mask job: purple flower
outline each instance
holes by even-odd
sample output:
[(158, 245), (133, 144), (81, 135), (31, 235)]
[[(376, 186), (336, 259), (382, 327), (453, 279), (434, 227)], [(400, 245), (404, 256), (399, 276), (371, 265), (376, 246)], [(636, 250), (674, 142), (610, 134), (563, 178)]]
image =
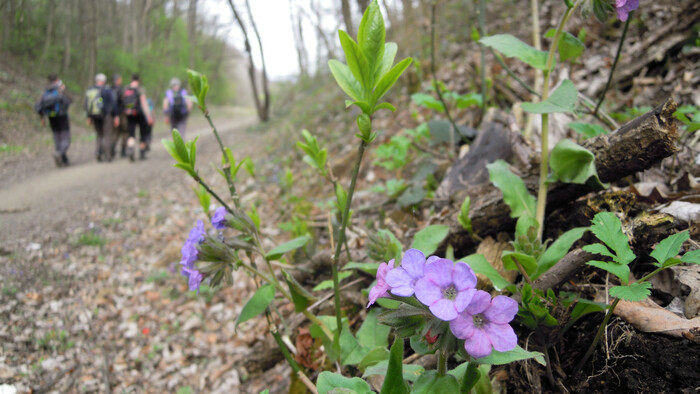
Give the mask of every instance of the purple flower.
[(447, 259), (439, 258), (426, 265), (423, 278), (419, 279), (415, 285), (415, 293), (418, 300), (428, 307), (433, 314), (440, 319), (446, 321), (454, 320), (469, 304), (476, 291), (477, 280), (471, 268), (466, 264), (461, 262), (455, 263)]
[(465, 351), (474, 358), (479, 358), (487, 356), (491, 353), (492, 348), (500, 352), (512, 350), (517, 344), (517, 337), (509, 323), (514, 317), (518, 310), (518, 303), (509, 297), (499, 295), (491, 299), (489, 293), (479, 290), (475, 294), (468, 307), (454, 320), (450, 322), (450, 328), (455, 337), (465, 340)]
[(367, 307), (368, 309), (379, 297), (388, 297), (388, 291), (391, 287), (387, 284), (386, 279), (387, 273), (394, 268), (394, 258), (387, 263), (381, 263), (378, 268), (377, 273), (377, 284), (370, 290), (369, 295), (369, 301)]
[(225, 216), (227, 211), (224, 207), (219, 207), (215, 210), (214, 214), (211, 219), (211, 222), (214, 228), (219, 229), (224, 229), (226, 226)]
[(185, 267), (183, 267), (182, 270), (183, 275), (188, 277), (188, 282), (189, 290), (192, 291), (196, 290), (198, 291), (203, 278), (202, 274), (199, 271)]
[(617, 14), (619, 20), (623, 22), (627, 21), (629, 13), (637, 9), (639, 5), (639, 0), (617, 0), (615, 5)]
[(426, 260), (424, 254), (420, 251), (416, 249), (409, 249), (405, 253), (401, 262), (401, 266), (391, 270), (386, 275), (386, 282), (390, 287), (392, 294), (405, 297), (413, 295), (416, 282), (423, 277), (424, 266), (426, 265)]
[(194, 268), (194, 263), (197, 259), (198, 253), (196, 246), (203, 241), (206, 233), (204, 229), (204, 225), (202, 221), (198, 219), (196, 226), (192, 228), (186, 241), (181, 249), (182, 257), (180, 264), (187, 268), (192, 269)]

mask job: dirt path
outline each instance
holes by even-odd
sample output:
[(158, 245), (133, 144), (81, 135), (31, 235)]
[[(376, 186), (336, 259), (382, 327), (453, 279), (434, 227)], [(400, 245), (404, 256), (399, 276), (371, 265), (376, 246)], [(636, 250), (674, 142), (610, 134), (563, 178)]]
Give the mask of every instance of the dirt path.
[[(110, 163), (100, 163), (93, 160), (93, 143), (74, 144), (69, 152), (72, 160), (71, 166), (59, 169), (53, 166), (52, 158), (47, 154), (23, 159), (32, 162), (19, 165), (17, 171), (25, 169), (31, 174), (13, 174), (20, 179), (16, 184), (2, 185), (0, 189), (0, 247), (11, 250), (16, 247), (24, 247), (32, 242), (39, 242), (46, 239), (45, 235), (55, 232), (70, 231), (72, 226), (97, 205), (116, 202), (117, 206), (130, 193), (147, 193), (154, 184), (165, 185), (184, 178), (182, 172), (172, 167), (173, 160), (158, 141), (167, 135), (161, 129), (161, 133), (156, 133), (147, 160), (131, 162), (126, 159), (117, 159)], [(220, 123), (219, 127), (224, 143), (233, 147), (233, 142), (245, 139), (244, 128), (254, 122), (254, 118), (245, 115)], [(206, 126), (190, 131), (189, 138), (200, 135), (198, 155), (201, 164), (215, 161), (218, 150), (213, 135)], [(37, 169), (37, 162), (44, 165)]]

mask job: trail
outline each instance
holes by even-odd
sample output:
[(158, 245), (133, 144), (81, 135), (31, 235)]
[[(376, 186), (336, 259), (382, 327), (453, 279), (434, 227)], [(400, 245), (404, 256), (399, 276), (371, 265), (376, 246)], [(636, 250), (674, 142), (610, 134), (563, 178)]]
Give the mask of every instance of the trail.
[[(133, 194), (142, 191), (146, 193), (155, 183), (166, 184), (184, 179), (184, 172), (172, 167), (173, 160), (161, 144), (160, 139), (166, 136), (165, 132), (155, 133), (147, 159), (131, 162), (127, 159), (117, 158), (109, 164), (95, 161), (92, 155), (94, 143), (74, 144), (69, 151), (72, 162), (68, 168), (56, 168), (49, 154), (30, 159), (45, 162), (44, 166), (25, 177), (14, 184), (3, 184), (0, 189), (0, 248), (12, 250), (16, 247), (25, 247), (30, 243), (50, 239), (51, 233), (68, 231), (94, 207), (104, 203), (119, 203)], [(247, 115), (233, 118), (220, 124), (219, 131), (226, 146), (233, 146), (233, 141), (238, 142), (249, 138), (244, 129), (254, 122), (254, 118)], [(216, 160), (218, 147), (210, 129), (206, 127), (190, 128), (187, 138), (200, 136), (198, 147), (198, 163), (205, 163)]]

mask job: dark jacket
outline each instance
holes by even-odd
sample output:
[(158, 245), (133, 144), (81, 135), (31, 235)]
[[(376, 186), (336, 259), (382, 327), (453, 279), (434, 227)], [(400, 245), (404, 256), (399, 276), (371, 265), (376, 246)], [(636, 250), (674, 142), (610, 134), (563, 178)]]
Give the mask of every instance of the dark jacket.
[[(90, 88), (96, 88), (100, 89), (101, 93), (102, 103), (102, 115), (118, 116), (118, 109), (116, 105), (115, 98), (112, 89), (106, 85), (100, 86), (95, 85)], [(87, 110), (88, 104), (86, 96), (84, 108)]]
[(55, 117), (60, 116), (68, 116), (68, 108), (72, 101), (64, 93), (60, 91), (60, 85), (56, 83), (51, 83), (46, 88), (39, 100), (34, 107), (35, 111), (41, 116)]

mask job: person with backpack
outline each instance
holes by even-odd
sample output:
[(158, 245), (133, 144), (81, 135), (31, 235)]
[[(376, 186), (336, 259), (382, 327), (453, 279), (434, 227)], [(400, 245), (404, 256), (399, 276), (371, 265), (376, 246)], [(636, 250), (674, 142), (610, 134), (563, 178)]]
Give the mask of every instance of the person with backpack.
[(139, 146), (140, 150), (140, 159), (145, 160), (146, 156), (147, 146), (150, 139), (149, 131), (154, 122), (147, 100), (146, 96), (140, 85), (140, 75), (135, 72), (132, 76), (132, 80), (123, 93), (124, 112), (127, 119), (129, 137), (127, 143), (127, 154), (132, 162), (135, 160), (135, 139), (136, 127), (139, 126), (140, 142)]
[(95, 85), (86, 90), (85, 97), (85, 109), (87, 117), (88, 125), (92, 124), (96, 132), (96, 149), (95, 156), (98, 161), (106, 161), (108, 162), (112, 160), (112, 124), (116, 128), (119, 124), (119, 118), (117, 114), (112, 91), (106, 84), (106, 76), (100, 73), (95, 76)]
[(127, 157), (127, 144), (128, 136), (127, 121), (124, 112), (122, 78), (120, 74), (114, 74), (112, 77), (112, 84), (111, 88), (116, 109), (117, 116), (119, 119), (118, 125), (115, 126), (114, 131), (114, 137), (112, 143), (111, 151), (112, 157), (116, 157), (116, 149), (119, 144), (120, 148), (120, 155), (122, 158)]
[(177, 129), (183, 138), (185, 138), (186, 127), (186, 123), (189, 113), (192, 108), (192, 102), (186, 97), (187, 93), (186, 89), (181, 89), (181, 81), (177, 78), (172, 78), (170, 82), (170, 89), (167, 90), (163, 103), (163, 109), (165, 116), (165, 123), (171, 125), (173, 129)]
[(70, 165), (66, 154), (71, 142), (68, 109), (72, 101), (64, 93), (65, 87), (55, 74), (48, 75), (48, 85), (40, 99), (35, 106), (35, 110), (41, 118), (41, 124), (44, 128), (46, 124), (45, 118), (48, 118), (53, 135), (55, 150), (53, 156), (57, 167), (62, 167)]

